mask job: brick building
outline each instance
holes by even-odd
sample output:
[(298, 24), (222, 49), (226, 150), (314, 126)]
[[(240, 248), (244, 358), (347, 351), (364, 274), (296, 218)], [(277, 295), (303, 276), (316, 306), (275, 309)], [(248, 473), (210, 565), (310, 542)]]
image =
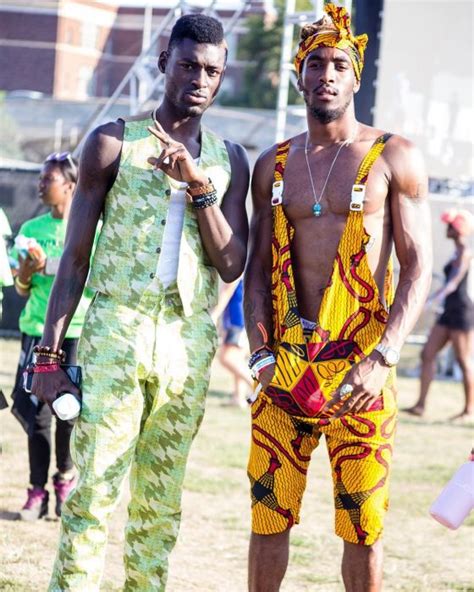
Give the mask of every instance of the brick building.
[[(132, 65), (142, 49), (146, 18), (153, 31), (179, 2), (171, 0), (151, 1), (129, 0), (124, 2), (109, 0), (2, 0), (0, 7), (0, 90), (9, 91), (21, 90), (38, 91), (57, 99), (83, 100), (93, 96), (100, 97), (109, 96)], [(236, 50), (239, 36), (245, 31), (243, 19), (228, 36), (229, 58), (226, 86), (230, 87), (239, 83), (243, 64), (236, 59)], [(216, 3), (214, 12), (224, 23), (233, 17), (243, 3), (238, 0), (222, 0)], [(260, 14), (273, 8), (272, 0), (247, 2), (245, 15)], [(158, 39), (156, 54), (167, 45), (166, 33)], [(151, 5), (151, 11), (147, 14), (146, 5)], [(189, 4), (188, 11), (198, 9)]]

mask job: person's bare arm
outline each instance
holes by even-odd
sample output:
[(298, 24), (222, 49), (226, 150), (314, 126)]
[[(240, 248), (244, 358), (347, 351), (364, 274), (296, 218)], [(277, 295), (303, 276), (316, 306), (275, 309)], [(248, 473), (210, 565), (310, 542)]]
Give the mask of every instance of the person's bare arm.
[(226, 282), (232, 282), (240, 277), (244, 269), (247, 253), (248, 229), (248, 222), (245, 203), (249, 185), (249, 168), (247, 156), (242, 146), (226, 141), (227, 148), (231, 165), (231, 181), (220, 208), (215, 206), (196, 211), (200, 233), (206, 252), (212, 264), (217, 270), (221, 278)]
[[(432, 270), (432, 251), (431, 218), (428, 200), (428, 183), (422, 156), (416, 148), (407, 140), (397, 137), (388, 143), (384, 156), (390, 168), (389, 195), (393, 237), (397, 256), (400, 266), (400, 274), (393, 304), (391, 308), (387, 325), (380, 344), (400, 350), (422, 311), (430, 287)], [(354, 386), (353, 392), (335, 415), (339, 416), (349, 411), (356, 412), (367, 410), (381, 393), (389, 371), (379, 352), (375, 351), (350, 370), (343, 382)], [(339, 389), (328, 407), (340, 402)]]
[(470, 250), (466, 246), (462, 246), (456, 263), (452, 268), (450, 275), (445, 285), (436, 292), (430, 299), (431, 305), (441, 304), (447, 296), (455, 292), (461, 282), (465, 276), (469, 269), (472, 257)]
[[(257, 325), (262, 324), (268, 336), (268, 345), (272, 348), (273, 342), (271, 274), (272, 276), (272, 210), (271, 201), (275, 152), (275, 147), (262, 154), (257, 161), (252, 178), (252, 191), (253, 209), (250, 233), (250, 243), (249, 256), (244, 277), (244, 307), (245, 323), (251, 351), (255, 350), (264, 344), (263, 334)], [(274, 374), (274, 364), (264, 369), (259, 379), (265, 389)]]
[[(83, 149), (79, 169), (79, 180), (73, 199), (69, 217), (64, 250), (49, 300), (48, 310), (41, 345), (48, 346), (55, 350), (60, 348), (69, 325), (83, 292), (89, 269), (89, 264), (97, 226), (104, 204), (105, 196), (113, 184), (118, 170), (123, 134), (123, 122), (105, 124), (96, 129), (89, 137)], [(35, 374), (32, 387), (35, 394), (43, 401), (51, 404), (62, 388), (67, 386), (71, 392), (76, 392), (64, 372), (48, 374)]]

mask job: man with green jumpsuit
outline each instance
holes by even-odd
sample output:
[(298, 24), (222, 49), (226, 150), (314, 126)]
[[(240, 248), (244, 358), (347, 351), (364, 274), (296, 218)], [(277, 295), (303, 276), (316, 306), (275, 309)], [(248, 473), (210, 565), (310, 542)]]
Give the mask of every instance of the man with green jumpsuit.
[[(96, 293), (86, 318), (78, 355), (83, 372), (82, 409), (71, 439), (72, 456), (80, 474), (77, 485), (63, 507), (60, 544), (49, 590), (91, 592), (100, 588), (107, 535), (107, 521), (115, 508), (129, 467), (131, 495), (125, 545), (126, 591), (155, 592), (166, 589), (167, 559), (178, 533), (182, 484), (189, 449), (203, 416), (210, 367), (216, 345), (216, 331), (208, 312), (217, 302), (217, 273), (228, 283), (241, 275), (245, 263), (248, 228), (245, 205), (249, 177), (247, 157), (242, 147), (221, 139), (200, 125), (201, 116), (213, 101), (224, 76), (227, 51), (220, 22), (205, 15), (188, 15), (179, 19), (172, 30), (168, 49), (160, 54), (158, 66), (165, 78), (163, 101), (153, 112), (99, 126), (88, 139), (81, 157), (79, 178), (65, 248), (50, 301), (45, 331), (38, 352), (32, 391), (50, 405), (59, 392), (78, 392), (58, 366), (63, 338), (89, 273), (89, 257), (99, 216), (103, 214), (103, 225), (87, 283)], [(52, 362), (57, 370), (45, 367)]]

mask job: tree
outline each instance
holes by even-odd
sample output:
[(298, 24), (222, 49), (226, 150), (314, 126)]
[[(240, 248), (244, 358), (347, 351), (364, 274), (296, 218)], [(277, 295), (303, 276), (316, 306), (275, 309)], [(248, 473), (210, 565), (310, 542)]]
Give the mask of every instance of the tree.
[[(222, 104), (242, 107), (274, 109), (276, 105), (278, 92), (282, 34), (285, 5), (284, 0), (275, 0), (275, 6), (278, 16), (274, 23), (269, 23), (261, 16), (252, 16), (247, 19), (246, 26), (249, 31), (239, 40), (238, 59), (249, 62), (245, 70), (243, 88), (238, 92), (231, 94), (224, 94), (221, 100)], [(297, 10), (311, 10), (312, 5), (309, 0), (298, 0), (297, 5)], [(300, 101), (299, 96), (295, 89), (291, 86), (289, 99), (292, 103)], [(295, 44), (300, 31), (295, 30)]]

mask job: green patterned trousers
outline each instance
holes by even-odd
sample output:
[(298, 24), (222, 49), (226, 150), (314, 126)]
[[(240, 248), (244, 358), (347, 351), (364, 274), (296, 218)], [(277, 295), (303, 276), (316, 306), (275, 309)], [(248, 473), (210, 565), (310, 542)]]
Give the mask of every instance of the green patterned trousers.
[(79, 360), (83, 370), (83, 407), (71, 438), (72, 456), (79, 473), (78, 484), (63, 506), (60, 542), (49, 591), (94, 592), (100, 588), (107, 537), (107, 521), (118, 503), (125, 478), (130, 468), (131, 500), (128, 509), (125, 550), (126, 591), (157, 592), (165, 589), (168, 567), (168, 556), (175, 543), (180, 523), (182, 485), (188, 453), (203, 416), (211, 363), (217, 343), (215, 327), (208, 313), (203, 311), (190, 317), (183, 316), (177, 293), (167, 293), (141, 303), (133, 309), (118, 303), (108, 296), (98, 294), (89, 309), (79, 347)]

